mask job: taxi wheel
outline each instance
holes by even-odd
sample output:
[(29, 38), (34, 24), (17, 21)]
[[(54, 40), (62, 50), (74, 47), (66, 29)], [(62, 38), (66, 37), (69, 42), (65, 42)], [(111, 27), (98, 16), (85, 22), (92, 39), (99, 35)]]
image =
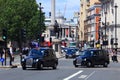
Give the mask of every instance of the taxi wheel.
[(41, 63), (40, 62), (37, 66), (37, 69), (40, 70), (43, 68), (43, 64)]
[(55, 63), (53, 67), (53, 69), (56, 69), (57, 68), (57, 64)]
[(23, 68), (21, 69), (26, 70), (26, 67), (24, 66), (21, 67)]
[(79, 67), (76, 62), (76, 59), (73, 63), (75, 67)]
[(88, 60), (86, 66), (88, 67), (92, 67), (92, 63), (89, 61)]
[(67, 59), (68, 57), (66, 54), (65, 58)]
[(108, 67), (108, 63), (106, 62), (104, 62), (103, 67)]
[(74, 66), (77, 68), (79, 66), (75, 64)]

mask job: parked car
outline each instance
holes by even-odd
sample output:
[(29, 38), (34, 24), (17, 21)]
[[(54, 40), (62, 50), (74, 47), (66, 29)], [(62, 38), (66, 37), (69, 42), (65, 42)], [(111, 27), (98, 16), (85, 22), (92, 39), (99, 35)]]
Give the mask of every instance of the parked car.
[(76, 52), (80, 49), (76, 48), (67, 48), (65, 51), (65, 57), (68, 58), (75, 58), (76, 56)]
[(56, 69), (58, 64), (58, 59), (55, 54), (55, 51), (51, 48), (39, 48), (38, 50), (34, 49), (30, 50), (28, 55), (25, 59), (24, 57), (21, 62), (22, 68), (24, 70), (27, 68), (33, 68), (42, 69), (44, 67), (53, 67), (51, 68)]
[(109, 55), (108, 51), (107, 51), (103, 49), (102, 50), (100, 49), (87, 49), (89, 50), (84, 50), (80, 56), (76, 57), (73, 61), (74, 66), (76, 67), (81, 66), (94, 67), (94, 65), (104, 65), (102, 66), (107, 67), (109, 63)]

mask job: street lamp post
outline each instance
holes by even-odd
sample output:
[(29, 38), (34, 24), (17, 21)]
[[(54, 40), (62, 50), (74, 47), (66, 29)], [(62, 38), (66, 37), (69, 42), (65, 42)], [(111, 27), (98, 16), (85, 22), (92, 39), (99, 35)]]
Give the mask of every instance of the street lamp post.
[(117, 39), (117, 10), (118, 6), (115, 4), (114, 8), (115, 6), (115, 41), (114, 46), (115, 44), (115, 50), (117, 54), (117, 44), (118, 46)]
[(106, 18), (107, 12), (107, 11), (104, 12), (105, 18), (105, 23), (103, 23), (105, 32), (103, 43), (103, 44), (105, 47), (105, 49), (108, 44), (106, 32), (107, 25), (106, 24), (107, 16)]
[(105, 42), (106, 40), (106, 26), (107, 28), (106, 23), (106, 18), (107, 12), (103, 13), (105, 14)]
[(99, 18), (99, 26), (98, 31), (99, 39), (99, 43), (101, 46), (101, 50), (102, 48), (102, 42), (101, 44), (102, 40), (102, 35), (101, 31), (102, 33), (101, 26), (101, 18)]
[[(40, 17), (39, 24), (41, 28), (42, 17), (41, 19), (42, 15), (41, 16), (42, 12), (43, 6), (42, 8), (41, 3), (39, 3), (39, 5)], [(38, 42), (40, 46), (41, 42), (41, 36), (42, 32), (40, 32), (39, 34), (38, 32), (39, 38)]]

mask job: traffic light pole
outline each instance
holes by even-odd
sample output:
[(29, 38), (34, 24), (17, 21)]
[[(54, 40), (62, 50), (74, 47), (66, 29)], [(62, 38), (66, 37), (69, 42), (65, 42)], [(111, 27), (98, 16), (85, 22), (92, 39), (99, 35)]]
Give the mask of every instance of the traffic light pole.
[(117, 44), (118, 46), (117, 39), (117, 9), (118, 7), (115, 3), (115, 44), (114, 42), (115, 47), (116, 55), (117, 53)]
[(6, 67), (6, 63), (7, 51), (7, 39), (3, 42), (5, 42), (5, 65)]
[(2, 30), (2, 39), (4, 40), (4, 44), (5, 56), (5, 67), (6, 65), (6, 61), (7, 49), (7, 29), (6, 28)]

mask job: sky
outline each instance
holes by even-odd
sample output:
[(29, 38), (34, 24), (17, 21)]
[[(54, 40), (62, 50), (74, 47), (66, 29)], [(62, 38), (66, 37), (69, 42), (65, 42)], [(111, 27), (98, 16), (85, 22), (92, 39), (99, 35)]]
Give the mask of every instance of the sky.
[[(55, 11), (56, 9), (56, 17), (58, 12), (59, 14), (59, 12), (67, 19), (72, 19), (74, 16), (74, 12), (79, 12), (80, 10), (80, 0), (55, 0), (56, 5), (55, 3), (56, 6)], [(51, 12), (51, 0), (36, 0), (39, 5), (40, 2), (42, 7), (43, 7), (42, 11), (43, 10), (44, 13), (45, 11), (45, 16), (48, 17), (49, 17), (49, 12)]]

